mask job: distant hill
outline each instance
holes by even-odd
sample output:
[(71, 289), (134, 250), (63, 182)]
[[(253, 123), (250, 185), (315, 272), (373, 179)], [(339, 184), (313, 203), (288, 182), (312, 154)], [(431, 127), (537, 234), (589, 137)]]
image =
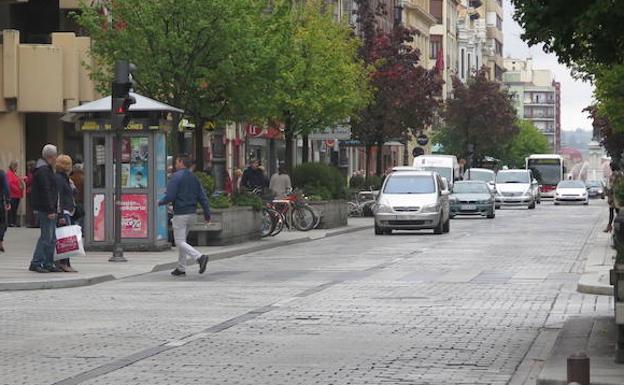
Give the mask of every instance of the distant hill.
[(588, 130), (583, 130), (579, 128), (579, 129), (572, 131), (567, 131), (563, 130), (561, 133), (561, 147), (567, 147), (574, 148), (578, 150), (586, 157), (588, 148), (587, 145), (591, 141), (593, 132)]

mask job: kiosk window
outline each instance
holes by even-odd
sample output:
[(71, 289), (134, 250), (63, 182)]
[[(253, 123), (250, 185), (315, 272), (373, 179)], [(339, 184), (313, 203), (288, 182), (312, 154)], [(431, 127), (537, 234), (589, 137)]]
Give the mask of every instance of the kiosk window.
[(106, 180), (106, 143), (105, 138), (101, 137), (96, 137), (93, 141), (93, 188), (105, 188)]
[(149, 141), (148, 137), (132, 137), (128, 138), (123, 138), (122, 145), (122, 187), (126, 188), (143, 189), (147, 188), (149, 175), (148, 170), (148, 161)]

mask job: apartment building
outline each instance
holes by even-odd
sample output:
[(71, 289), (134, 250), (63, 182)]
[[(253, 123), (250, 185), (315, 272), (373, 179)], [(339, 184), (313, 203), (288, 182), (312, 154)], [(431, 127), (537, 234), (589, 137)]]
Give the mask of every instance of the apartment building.
[(555, 153), (559, 151), (561, 144), (561, 90), (560, 83), (555, 81), (553, 73), (549, 70), (537, 70), (533, 68), (532, 59), (519, 59), (509, 58), (504, 60), (504, 67), (506, 71), (503, 76), (503, 81), (513, 96), (519, 118), (531, 121), (546, 137)]
[(458, 46), (457, 33), (458, 9), (460, 4), (459, 0), (430, 0), (430, 13), (436, 20), (436, 24), (430, 28), (430, 48), (429, 53), (430, 63), (430, 68), (437, 68), (441, 66), (441, 75), (444, 82), (442, 93), (442, 99), (445, 100), (452, 94), (452, 76), (457, 75), (458, 71)]
[(94, 84), (82, 63), (92, 63), (89, 56), (90, 38), (80, 35), (79, 30), (69, 16), (69, 12), (79, 7), (79, 1), (25, 0), (0, 0), (0, 126), (2, 133), (0, 144), (0, 167), (6, 167), (11, 160), (18, 160), (23, 173), (25, 161), (39, 158), (42, 146), (47, 143), (57, 144), (61, 150), (75, 157), (82, 155), (82, 138), (71, 123), (64, 123), (60, 119), (67, 109), (98, 98)]

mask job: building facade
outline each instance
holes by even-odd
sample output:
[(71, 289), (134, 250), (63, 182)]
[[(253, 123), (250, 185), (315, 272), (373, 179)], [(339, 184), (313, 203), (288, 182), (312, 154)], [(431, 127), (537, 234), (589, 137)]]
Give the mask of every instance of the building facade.
[(553, 74), (550, 70), (537, 70), (533, 69), (532, 59), (517, 59), (510, 58), (503, 60), (506, 71), (503, 76), (503, 82), (513, 96), (519, 118), (531, 121), (546, 137), (555, 154), (560, 150), (561, 142), (561, 90), (560, 83), (555, 81)]
[(436, 68), (441, 70), (441, 76), (444, 82), (442, 93), (442, 99), (445, 100), (452, 95), (452, 77), (458, 74), (458, 53), (457, 26), (459, 6), (459, 0), (430, 0), (430, 13), (435, 19), (437, 23), (430, 28), (430, 43), (429, 56), (430, 60), (429, 64), (430, 68)]
[(485, 11), (486, 37), (487, 38), (485, 48), (483, 60), (488, 69), (490, 79), (495, 80), (502, 81), (504, 71), (505, 71), (503, 55), (503, 17), (504, 17), (502, 0), (484, 0), (482, 7)]
[(101, 97), (96, 93), (95, 85), (83, 63), (93, 65), (89, 55), (90, 39), (81, 35), (69, 16), (69, 12), (78, 8), (78, 1), (23, 1), (0, 1), (0, 28), (2, 39), (0, 43), (0, 128), (2, 132), (0, 143), (0, 167), (7, 167), (10, 160), (17, 160), (21, 166), (19, 172), (23, 174), (26, 161), (39, 158), (42, 146), (48, 143), (55, 143), (61, 151), (69, 154), (74, 158), (82, 156), (82, 136), (76, 132), (72, 123), (63, 123), (61, 118), (67, 109)]
[(478, 6), (479, 3), (472, 1), (462, 0), (459, 8), (458, 27), (458, 76), (465, 83), (468, 78), (481, 69), (483, 65), (488, 65), (483, 60), (486, 49), (487, 38), (486, 23), (485, 19), (481, 13), (484, 8)]

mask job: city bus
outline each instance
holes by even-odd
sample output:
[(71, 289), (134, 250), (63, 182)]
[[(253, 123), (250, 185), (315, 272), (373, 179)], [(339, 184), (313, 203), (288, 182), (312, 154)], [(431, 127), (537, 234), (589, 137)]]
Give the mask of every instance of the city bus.
[(562, 156), (557, 154), (534, 154), (526, 158), (526, 169), (531, 170), (540, 187), (541, 197), (554, 198), (554, 192), (558, 183), (564, 179), (565, 172), (564, 165), (564, 160)]

